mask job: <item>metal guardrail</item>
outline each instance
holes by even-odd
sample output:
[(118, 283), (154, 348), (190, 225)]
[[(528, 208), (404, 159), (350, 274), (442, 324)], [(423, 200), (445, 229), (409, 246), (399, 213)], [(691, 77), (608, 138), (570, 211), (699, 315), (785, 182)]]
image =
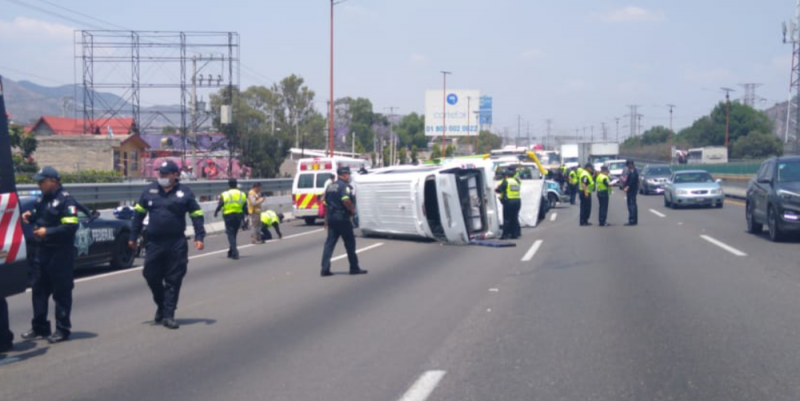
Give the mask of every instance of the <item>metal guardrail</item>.
[[(108, 183), (86, 184), (64, 184), (64, 188), (79, 201), (86, 204), (137, 201), (148, 182), (138, 182), (136, 183)], [(288, 178), (280, 179), (261, 179), (239, 180), (239, 184), (243, 190), (249, 190), (253, 183), (262, 183), (262, 193), (272, 193), (272, 195), (284, 195), (291, 192), (293, 179)], [(215, 197), (229, 188), (227, 180), (217, 180), (215, 181), (192, 181), (184, 182), (194, 193), (196, 197)], [(17, 186), (19, 192), (22, 196), (25, 192), (38, 191), (38, 186), (27, 184)]]

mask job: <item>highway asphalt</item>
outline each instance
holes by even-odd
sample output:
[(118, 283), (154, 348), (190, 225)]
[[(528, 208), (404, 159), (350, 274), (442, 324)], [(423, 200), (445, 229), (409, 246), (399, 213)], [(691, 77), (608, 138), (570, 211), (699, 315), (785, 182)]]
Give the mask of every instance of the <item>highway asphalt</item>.
[[(578, 227), (576, 206), (559, 207), (536, 229), (525, 229), (515, 248), (491, 248), (376, 238), (358, 238), (362, 266), (371, 272), (365, 276), (318, 277), (324, 230), (295, 223), (284, 229), (285, 240), (243, 248), (240, 261), (226, 260), (222, 236), (209, 237), (207, 251), (193, 252), (177, 316), (182, 326), (177, 332), (149, 324), (155, 310), (140, 271), (83, 273), (75, 289), (74, 340), (49, 347), (45, 342), (17, 342), (17, 350), (0, 358), (0, 400), (621, 400), (800, 400), (800, 269), (797, 240), (779, 244), (745, 233), (744, 212), (740, 202), (729, 201), (723, 209), (664, 209), (661, 197), (639, 197), (640, 226), (624, 227), (625, 201), (618, 191), (611, 202), (610, 227)], [(9, 298), (12, 327), (17, 334), (29, 327), (30, 293)], [(347, 270), (346, 258), (338, 258), (333, 269), (343, 273)], [(335, 255), (344, 255), (341, 244)]]

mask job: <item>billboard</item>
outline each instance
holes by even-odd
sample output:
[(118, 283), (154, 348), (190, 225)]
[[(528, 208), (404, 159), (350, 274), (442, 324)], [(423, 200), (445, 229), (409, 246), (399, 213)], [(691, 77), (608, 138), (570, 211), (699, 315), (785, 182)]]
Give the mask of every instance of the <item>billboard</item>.
[(446, 121), (447, 128), (445, 134), (454, 137), (465, 137), (469, 135), (477, 135), (479, 126), (475, 112), (479, 111), (480, 92), (476, 90), (448, 90), (445, 98), (442, 90), (427, 90), (425, 98), (425, 136), (441, 136), (443, 132), (443, 125)]
[(480, 121), (481, 125), (493, 125), (492, 110), (492, 97), (488, 96), (480, 96), (480, 104), (479, 108), (480, 114)]

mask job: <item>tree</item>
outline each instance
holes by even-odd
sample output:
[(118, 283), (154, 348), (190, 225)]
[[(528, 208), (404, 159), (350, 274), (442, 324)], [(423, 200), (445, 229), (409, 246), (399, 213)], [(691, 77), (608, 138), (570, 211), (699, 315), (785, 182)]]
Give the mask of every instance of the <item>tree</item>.
[(647, 145), (656, 144), (668, 142), (670, 134), (670, 130), (668, 128), (661, 126), (656, 126), (649, 129), (642, 134), (641, 139), (641, 145)]
[(414, 112), (403, 117), (395, 128), (398, 137), (399, 143), (398, 145), (403, 147), (415, 145), (419, 148), (427, 147), (428, 139), (425, 134), (425, 117)]
[(434, 143), (430, 157), (431, 160), (440, 159), (442, 156), (441, 148), (439, 144), (438, 143)]
[(502, 147), (503, 141), (501, 137), (490, 132), (484, 130), (479, 133), (477, 140), (477, 145), (475, 146), (475, 150), (476, 154), (484, 154), (488, 153), (493, 149), (498, 149)]
[(405, 147), (401, 147), (398, 152), (398, 154), (399, 164), (403, 165), (407, 164), (407, 158), (408, 156), (407, 151)]
[(455, 154), (455, 146), (451, 145), (447, 145), (446, 149), (445, 150), (445, 157), (453, 157)]
[(733, 143), (732, 150), (732, 159), (761, 159), (773, 156), (779, 156), (783, 154), (783, 144), (781, 140), (771, 133), (766, 133), (757, 131), (753, 131), (747, 135), (740, 137)]
[(411, 164), (416, 165), (419, 163), (418, 154), (418, 149), (416, 145), (412, 145), (410, 154), (411, 160)]
[(161, 134), (168, 135), (172, 134), (176, 134), (178, 131), (176, 127), (172, 126), (166, 126), (162, 128), (162, 130)]
[(9, 127), (10, 139), (12, 148), (17, 148), (20, 152), (21, 156), (26, 159), (29, 159), (38, 147), (38, 142), (36, 138), (33, 134), (26, 134), (23, 127), (12, 123)]
[[(716, 146), (725, 146), (726, 104), (721, 102), (711, 112), (709, 116), (705, 116), (695, 121), (692, 126), (680, 131), (676, 139), (693, 147)], [(730, 117), (729, 140), (730, 144), (752, 132), (773, 132), (773, 123), (766, 114), (751, 107), (734, 101), (730, 106)]]
[(377, 156), (375, 151), (373, 151), (370, 153), (371, 161), (371, 165), (374, 167), (378, 166), (377, 165)]
[(390, 159), (391, 154), (390, 151), (391, 151), (390, 147), (386, 146), (388, 147), (384, 147), (383, 152), (383, 167), (387, 167), (391, 165), (391, 157)]

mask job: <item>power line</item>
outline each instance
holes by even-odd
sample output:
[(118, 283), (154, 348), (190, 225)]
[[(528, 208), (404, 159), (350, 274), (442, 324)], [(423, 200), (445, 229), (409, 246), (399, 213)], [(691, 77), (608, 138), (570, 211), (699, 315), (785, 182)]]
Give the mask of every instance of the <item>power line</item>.
[(104, 29), (102, 27), (81, 21), (46, 9), (16, 0), (5, 0), (8, 2), (50, 15), (79, 25), (83, 25), (90, 28), (100, 30)]
[(132, 30), (129, 28), (125, 27), (111, 23), (106, 21), (78, 11), (65, 7), (47, 0), (38, 0), (38, 1), (68, 12), (78, 15), (82, 17), (90, 19), (112, 27), (124, 30)]

